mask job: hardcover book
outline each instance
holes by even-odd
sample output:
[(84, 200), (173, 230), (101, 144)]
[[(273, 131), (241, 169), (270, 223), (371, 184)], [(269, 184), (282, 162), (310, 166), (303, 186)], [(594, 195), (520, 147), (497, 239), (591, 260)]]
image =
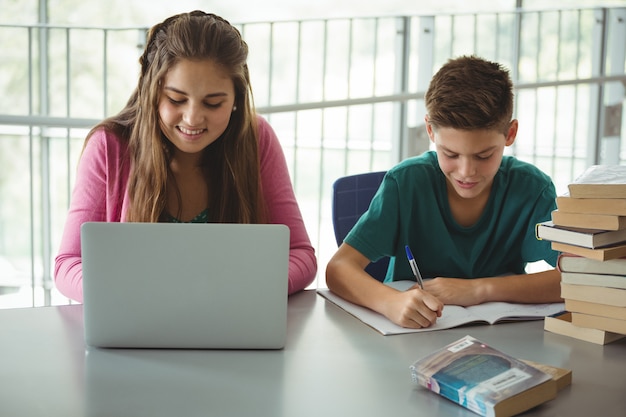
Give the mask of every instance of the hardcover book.
[(626, 244), (620, 244), (599, 248), (592, 249), (553, 241), (551, 244), (553, 250), (560, 252), (568, 253), (597, 260), (602, 261), (626, 257)]
[(610, 332), (626, 335), (626, 320), (623, 320), (612, 318), (582, 313), (572, 312), (572, 323), (578, 326), (604, 330)]
[(544, 323), (544, 330), (550, 332), (601, 345), (607, 344), (623, 338), (624, 335), (599, 329), (576, 326), (572, 322), (572, 313), (567, 312), (558, 316), (550, 317), (546, 317)]
[(621, 320), (626, 320), (626, 306), (616, 306), (599, 303), (590, 302), (571, 299), (566, 299), (565, 304), (567, 311), (571, 312), (582, 313), (599, 316), (613, 318)]
[(569, 190), (569, 195), (574, 198), (626, 198), (626, 166), (616, 165), (595, 165), (589, 167), (568, 186)]
[(596, 198), (573, 198), (567, 195), (556, 197), (556, 202), (558, 210), (562, 212), (600, 214), (617, 215), (626, 216), (626, 198), (606, 198), (602, 199)]
[(551, 221), (548, 221), (537, 224), (536, 229), (536, 238), (550, 241), (554, 241), (593, 249), (616, 244), (626, 242), (626, 229), (611, 231), (599, 229), (581, 228), (569, 227), (556, 225)]
[(585, 273), (573, 272), (561, 272), (561, 282), (563, 283), (577, 285), (584, 285), (615, 288), (626, 289), (626, 276)]
[(626, 258), (620, 258), (602, 261), (572, 254), (570, 253), (560, 253), (557, 264), (560, 271), (565, 272), (574, 272), (595, 274), (618, 275), (626, 275)]
[(599, 229), (616, 231), (621, 230), (626, 228), (626, 216), (622, 216), (601, 214), (593, 214), (579, 213), (563, 212), (556, 210), (551, 213), (553, 223), (559, 226), (585, 228)]
[(626, 289), (603, 287), (588, 285), (574, 285), (561, 282), (561, 297), (566, 300), (569, 299), (597, 303), (619, 307), (626, 307)]
[(413, 363), (410, 367), (411, 377), (414, 382), (482, 416), (503, 417), (516, 415), (555, 398), (557, 393), (557, 383), (550, 375), (526, 363), (500, 351), (470, 336), (465, 337), (450, 344)]

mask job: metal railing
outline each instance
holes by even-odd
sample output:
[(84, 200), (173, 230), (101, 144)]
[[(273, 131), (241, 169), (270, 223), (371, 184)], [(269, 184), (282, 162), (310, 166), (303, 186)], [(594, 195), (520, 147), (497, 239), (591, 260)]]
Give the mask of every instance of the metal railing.
[[(433, 73), (450, 57), (473, 53), (500, 62), (511, 69), (516, 88), (516, 117), (521, 121), (517, 140), (510, 153), (535, 164), (552, 176), (559, 192), (588, 165), (599, 163), (625, 163), (626, 153), (623, 146), (626, 24), (626, 8), (523, 10), (487, 13), (332, 19), (242, 23), (238, 25), (251, 50), (249, 61), (257, 110), (271, 122), (282, 142), (302, 212), (319, 257), (318, 285), (324, 286), (323, 274), (326, 262), (335, 250), (330, 212), (331, 185), (338, 176), (367, 171), (387, 169), (402, 159), (430, 148), (423, 127), (423, 94)], [(4, 99), (0, 104), (0, 292), (1, 307), (66, 303), (56, 292), (52, 283), (53, 260), (63, 227), (74, 178), (74, 172), (86, 132), (94, 123), (122, 108), (137, 80), (139, 55), (145, 40), (146, 28), (107, 28), (40, 25), (0, 25), (4, 56), (0, 66), (0, 84)]]

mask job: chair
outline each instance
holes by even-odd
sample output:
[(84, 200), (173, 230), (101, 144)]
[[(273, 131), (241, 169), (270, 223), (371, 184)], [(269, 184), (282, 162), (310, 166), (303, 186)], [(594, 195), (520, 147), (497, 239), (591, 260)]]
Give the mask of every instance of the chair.
[[(369, 207), (370, 201), (378, 189), (386, 171), (379, 171), (367, 173), (347, 176), (339, 178), (333, 183), (332, 216), (333, 225), (336, 241), (338, 246), (342, 243), (344, 238), (360, 217)], [(370, 263), (365, 270), (376, 279), (380, 281), (384, 280), (389, 262), (389, 258), (385, 257), (376, 262)]]

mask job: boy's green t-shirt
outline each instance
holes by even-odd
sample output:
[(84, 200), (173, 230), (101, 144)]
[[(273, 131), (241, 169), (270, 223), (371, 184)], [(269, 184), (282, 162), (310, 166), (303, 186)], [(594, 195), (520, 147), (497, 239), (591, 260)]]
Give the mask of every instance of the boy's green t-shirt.
[(445, 178), (439, 167), (435, 151), (429, 151), (421, 155), (405, 160), (388, 171), (369, 207), (344, 240), (373, 262), (385, 256), (391, 257), (385, 282), (414, 278), (406, 258), (405, 245), (409, 245), (424, 278), (442, 277), (472, 278), (524, 273), (526, 263), (544, 260), (555, 267), (558, 253), (552, 250), (550, 242), (538, 240), (535, 234), (536, 223), (551, 219), (551, 213), (556, 207), (556, 193), (551, 178), (534, 166), (505, 155), (495, 177), (488, 203), (479, 221), (471, 227), (462, 227), (453, 219), (448, 202)]

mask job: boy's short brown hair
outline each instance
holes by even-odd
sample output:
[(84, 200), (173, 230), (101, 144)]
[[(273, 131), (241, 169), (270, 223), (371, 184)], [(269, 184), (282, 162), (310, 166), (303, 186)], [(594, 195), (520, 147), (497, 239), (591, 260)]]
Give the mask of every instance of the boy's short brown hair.
[(429, 121), (434, 128), (445, 127), (464, 130), (493, 129), (501, 131), (506, 134), (512, 118), (513, 108), (513, 84), (510, 78), (508, 70), (501, 65), (475, 56), (464, 56), (449, 60), (433, 77), (425, 96), (425, 103), (428, 115)]

